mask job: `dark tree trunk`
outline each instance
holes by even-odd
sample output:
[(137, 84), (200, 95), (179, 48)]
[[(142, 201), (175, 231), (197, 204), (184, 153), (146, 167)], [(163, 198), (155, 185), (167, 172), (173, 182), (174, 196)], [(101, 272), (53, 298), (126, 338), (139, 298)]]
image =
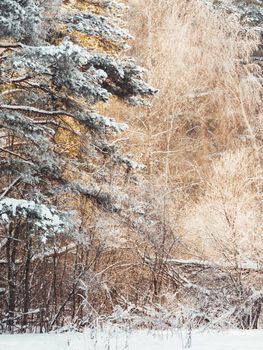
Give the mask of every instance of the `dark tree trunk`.
[(17, 249), (19, 232), (17, 226), (14, 227), (10, 224), (8, 231), (8, 238), (6, 246), (7, 269), (8, 285), (8, 308), (7, 312), (8, 316), (7, 325), (7, 330), (12, 333), (13, 331), (15, 313), (16, 301), (16, 261)]
[(23, 318), (22, 324), (24, 329), (26, 327), (28, 320), (28, 315), (30, 299), (30, 287), (29, 283), (30, 275), (31, 255), (32, 243), (32, 238), (29, 230), (26, 234), (26, 254), (25, 269), (24, 288), (24, 293)]

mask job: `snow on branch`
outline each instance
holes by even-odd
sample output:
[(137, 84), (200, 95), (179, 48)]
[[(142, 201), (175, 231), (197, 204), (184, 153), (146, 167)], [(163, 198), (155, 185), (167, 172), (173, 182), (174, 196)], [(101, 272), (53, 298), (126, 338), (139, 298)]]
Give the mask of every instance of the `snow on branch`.
[(124, 9), (128, 7), (124, 4), (118, 1), (117, 2), (112, 0), (90, 0), (90, 3), (100, 7), (102, 8), (115, 9), (119, 9), (123, 10)]
[(23, 218), (34, 225), (34, 227), (39, 229), (45, 232), (60, 233), (67, 229), (68, 224), (62, 214), (55, 209), (44, 204), (39, 204), (33, 201), (11, 198), (6, 197), (0, 200), (0, 224), (6, 224), (13, 221), (16, 217)]
[(91, 183), (85, 183), (81, 181), (73, 181), (69, 186), (70, 190), (92, 199), (96, 202), (96, 204), (104, 210), (108, 212), (114, 213), (118, 213), (120, 214), (128, 202), (130, 205), (130, 198), (126, 193), (121, 191), (121, 189), (116, 186), (106, 184), (102, 185), (95, 182)]
[[(45, 143), (48, 143), (48, 137), (53, 135), (54, 133), (52, 129), (45, 126), (41, 126), (36, 125), (34, 121), (28, 117), (25, 116), (19, 113), (13, 112), (15, 113), (1, 113), (0, 120), (1, 126), (5, 127), (26, 138), (36, 142), (37, 141)], [(3, 108), (7, 109), (16, 110), (16, 108), (12, 108), (17, 106), (8, 105)], [(23, 109), (17, 109), (21, 111)]]
[(25, 47), (13, 56), (13, 64), (15, 69), (27, 69), (35, 73), (40, 75), (53, 77), (52, 82), (60, 89), (63, 87), (68, 89), (71, 94), (84, 97), (89, 104), (94, 104), (100, 101), (106, 102), (111, 95), (115, 95), (125, 100), (134, 104), (143, 104), (144, 98), (155, 94), (158, 91), (142, 80), (145, 70), (140, 67), (131, 59), (117, 59), (111, 55), (93, 52), (85, 48), (72, 43), (68, 38), (66, 38), (59, 46), (52, 45), (35, 47)]
[[(60, 110), (56, 110), (52, 111), (46, 110), (41, 109), (30, 106), (8, 105), (0, 105), (0, 109), (3, 109), (16, 111), (32, 113), (41, 114), (47, 116), (69, 116), (85, 124), (90, 127), (104, 132), (108, 129), (110, 129), (114, 132), (119, 133), (124, 131), (128, 129), (128, 125), (125, 123), (118, 123), (112, 118), (107, 117), (94, 112), (80, 113), (73, 114), (66, 111)], [(31, 131), (39, 132), (43, 133), (48, 130), (52, 133), (52, 129), (41, 127), (41, 128), (36, 126), (37, 122), (34, 122), (28, 118), (16, 115), (13, 118), (13, 124), (19, 124), (20, 128), (22, 125), (22, 121), (28, 125), (31, 129)], [(9, 115), (5, 115), (5, 119), (3, 115), (0, 119), (4, 120), (8, 119), (9, 124), (13, 116)]]
[(95, 112), (89, 112), (91, 113), (80, 114), (76, 114), (76, 119), (80, 120), (79, 121), (84, 123), (91, 128), (100, 131), (105, 132), (110, 129), (112, 131), (116, 133), (119, 133), (124, 131), (128, 129), (128, 125), (125, 123), (120, 123), (116, 122), (113, 118), (109, 118), (105, 116), (99, 114)]
[(123, 47), (123, 42), (127, 40), (132, 39), (132, 36), (125, 30), (119, 28), (112, 25), (106, 17), (102, 16), (95, 15), (91, 13), (82, 13), (84, 12), (73, 15), (67, 18), (66, 21), (70, 30), (76, 30), (85, 34), (92, 36), (102, 37), (104, 40), (115, 42)]
[(35, 33), (41, 34), (42, 7), (38, 5), (36, 1), (32, 0), (16, 1), (18, 0), (0, 0), (0, 37), (12, 37), (19, 41), (29, 40), (33, 42), (39, 36)]

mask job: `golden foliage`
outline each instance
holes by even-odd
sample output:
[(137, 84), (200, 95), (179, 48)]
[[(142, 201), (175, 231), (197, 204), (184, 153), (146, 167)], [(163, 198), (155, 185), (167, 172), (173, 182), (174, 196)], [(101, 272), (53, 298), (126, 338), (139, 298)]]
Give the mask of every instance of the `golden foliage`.
[(82, 45), (83, 46), (93, 50), (94, 49), (98, 52), (102, 52), (113, 53), (117, 51), (119, 51), (118, 45), (111, 42), (105, 40), (100, 37), (96, 36), (87, 35), (77, 31), (72, 31), (74, 32), (70, 33), (70, 38), (71, 36), (72, 40)]

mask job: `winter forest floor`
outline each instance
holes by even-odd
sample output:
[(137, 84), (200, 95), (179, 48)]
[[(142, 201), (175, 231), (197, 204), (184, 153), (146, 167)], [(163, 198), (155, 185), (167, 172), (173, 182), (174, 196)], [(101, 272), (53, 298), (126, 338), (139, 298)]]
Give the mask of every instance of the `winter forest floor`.
[(189, 348), (193, 350), (263, 350), (263, 331), (230, 331), (218, 333), (219, 332), (195, 332), (190, 339), (187, 333), (179, 332), (154, 332), (140, 331), (129, 333), (113, 329), (102, 332), (91, 333), (90, 331), (83, 334), (79, 333), (47, 334), (0, 335), (0, 350), (161, 350), (181, 350)]

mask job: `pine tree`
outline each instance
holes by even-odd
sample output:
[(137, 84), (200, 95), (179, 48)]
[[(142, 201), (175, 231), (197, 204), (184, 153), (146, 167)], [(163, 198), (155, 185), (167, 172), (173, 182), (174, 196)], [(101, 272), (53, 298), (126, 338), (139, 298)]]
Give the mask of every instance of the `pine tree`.
[[(98, 112), (96, 107), (102, 103), (106, 103), (113, 97), (119, 98), (131, 104), (144, 104), (149, 96), (154, 95), (156, 90), (143, 81), (144, 70), (136, 64), (132, 58), (122, 58), (121, 53), (127, 46), (127, 41), (131, 38), (127, 31), (117, 26), (123, 6), (115, 1), (81, 1), (1, 0), (0, 7), (0, 107), (1, 124), (0, 155), (1, 191), (0, 197), (1, 249), (5, 256), (3, 265), (7, 274), (7, 283), (3, 283), (3, 288), (6, 298), (0, 307), (6, 311), (6, 322), (10, 331), (17, 324), (27, 325), (30, 306), (30, 294), (29, 279), (31, 275), (30, 268), (34, 256), (45, 248), (49, 243), (51, 247), (57, 234), (76, 236), (79, 231), (78, 213), (69, 210), (74, 199), (84, 197), (105, 211), (117, 213), (122, 211), (122, 194), (108, 186), (106, 174), (112, 172), (114, 164), (129, 170), (140, 166), (128, 157), (122, 154), (116, 143), (111, 142), (112, 134), (124, 131), (128, 128), (127, 123), (118, 123), (115, 119)], [(21, 276), (19, 289), (17, 284), (18, 275)], [(17, 294), (22, 292), (23, 298), (18, 300)], [(17, 311), (24, 316), (17, 316)]]

